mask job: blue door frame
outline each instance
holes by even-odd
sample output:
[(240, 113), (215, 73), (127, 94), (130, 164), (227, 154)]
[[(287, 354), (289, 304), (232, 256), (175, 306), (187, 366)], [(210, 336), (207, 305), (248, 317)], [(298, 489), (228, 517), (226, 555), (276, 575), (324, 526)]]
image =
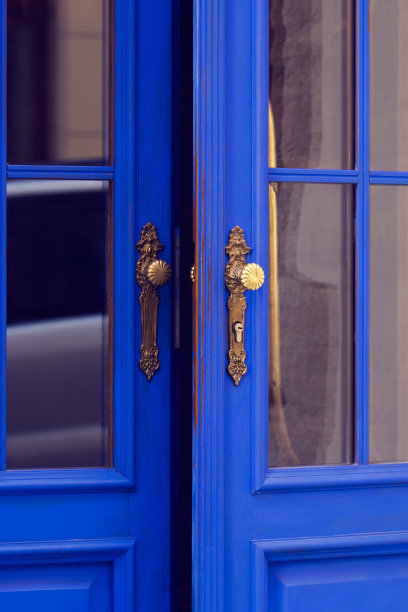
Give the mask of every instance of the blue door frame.
[[(138, 367), (140, 336), (140, 316), (135, 277), (136, 245), (142, 226), (149, 221), (157, 226), (167, 261), (171, 260), (171, 223), (172, 41), (172, 4), (163, 0), (141, 1), (115, 0), (114, 5), (114, 158), (112, 166), (47, 166), (7, 165), (6, 136), (6, 57), (7, 11), (6, 0), (2, 0), (0, 12), (1, 51), (0, 80), (2, 107), (0, 118), (1, 262), (1, 291), (0, 314), (1, 332), (0, 539), (0, 607), (5, 610), (105, 609), (124, 610), (168, 610), (170, 605), (170, 402), (171, 381), (170, 304), (171, 289), (168, 285), (161, 291), (158, 327), (162, 366), (150, 384)], [(8, 178), (75, 179), (99, 179), (114, 182), (113, 228), (114, 272), (113, 463), (113, 468), (6, 471), (6, 182)], [(88, 588), (88, 600), (80, 594)]]
[[(408, 533), (408, 464), (368, 464), (369, 234), (369, 185), (408, 185), (408, 172), (369, 172), (369, 0), (356, 0), (357, 47), (356, 52), (356, 95), (357, 165), (355, 170), (317, 170), (268, 168), (268, 130), (269, 0), (243, 0), (238, 5), (231, 0), (195, 0), (195, 101), (194, 105), (195, 141), (195, 232), (197, 281), (195, 285), (193, 510), (193, 599), (195, 611), (339, 609), (327, 595), (328, 608), (320, 607), (305, 588), (301, 605), (294, 595), (294, 608), (280, 600), (278, 580), (296, 582), (309, 573), (310, 581), (323, 574), (324, 559), (329, 559), (346, 589), (352, 575), (359, 572), (368, 582), (350, 598), (348, 609), (404, 610), (403, 591), (396, 590), (392, 597), (388, 583), (378, 588), (368, 577), (396, 573), (399, 560), (406, 569)], [(252, 250), (250, 258), (268, 270), (268, 182), (346, 183), (356, 186), (356, 272), (358, 281), (356, 301), (356, 461), (353, 465), (276, 469), (268, 468), (268, 330), (267, 286), (247, 297), (246, 344), (248, 373), (236, 388), (226, 373), (228, 323), (225, 282), (225, 248), (231, 227), (240, 225)], [(319, 605), (327, 603), (323, 595)]]

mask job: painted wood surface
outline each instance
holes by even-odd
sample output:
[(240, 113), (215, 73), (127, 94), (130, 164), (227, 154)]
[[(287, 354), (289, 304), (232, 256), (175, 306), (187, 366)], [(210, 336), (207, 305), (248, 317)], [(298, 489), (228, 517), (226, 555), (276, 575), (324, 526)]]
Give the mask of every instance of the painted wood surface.
[[(195, 232), (197, 281), (195, 287), (196, 320), (194, 352), (195, 382), (193, 489), (193, 602), (195, 611), (338, 610), (403, 610), (406, 605), (403, 595), (406, 584), (406, 554), (408, 523), (408, 469), (406, 464), (368, 465), (369, 210), (368, 191), (370, 184), (408, 184), (407, 172), (369, 172), (369, 43), (368, 0), (357, 0), (357, 166), (355, 170), (307, 170), (268, 168), (267, 144), (268, 128), (268, 0), (242, 0), (238, 6), (231, 0), (195, 0)], [(268, 468), (268, 411), (267, 278), (263, 289), (247, 296), (246, 345), (248, 372), (237, 388), (227, 375), (227, 295), (224, 276), (225, 247), (230, 229), (237, 224), (244, 229), (248, 245), (252, 247), (251, 260), (268, 270), (268, 182), (352, 183), (357, 189), (356, 226), (357, 263), (356, 392), (356, 461), (355, 465), (274, 469)]]
[[(1, 143), (0, 154), (0, 186), (2, 197), (1, 230), (1, 386), (0, 559), (0, 608), (5, 611), (32, 610), (71, 610), (164, 611), (170, 609), (170, 412), (171, 370), (170, 287), (165, 287), (160, 295), (159, 334), (161, 366), (152, 382), (148, 384), (139, 368), (140, 322), (135, 274), (135, 245), (142, 225), (149, 221), (156, 224), (165, 248), (165, 258), (171, 262), (171, 163), (172, 100), (172, 3), (160, 0), (134, 2), (122, 0), (114, 1), (114, 161), (112, 166), (6, 166), (6, 3), (1, 2), (0, 27), (2, 42), (0, 80), (2, 107), (0, 118)], [(103, 179), (113, 181), (114, 189), (114, 419), (113, 468), (95, 469), (5, 471), (6, 389), (6, 178)]]

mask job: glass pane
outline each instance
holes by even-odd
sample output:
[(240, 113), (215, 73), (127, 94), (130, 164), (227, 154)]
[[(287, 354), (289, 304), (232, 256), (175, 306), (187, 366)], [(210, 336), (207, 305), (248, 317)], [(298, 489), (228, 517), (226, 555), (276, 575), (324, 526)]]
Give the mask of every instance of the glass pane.
[(276, 147), (272, 146), (274, 153), (270, 162), (270, 167), (309, 168), (354, 168), (353, 152), (354, 60), (354, 13), (352, 0), (270, 0), (270, 70), (269, 79), (270, 89), (271, 129)]
[(110, 66), (110, 21), (108, 0), (7, 0), (7, 102), (8, 162), (15, 164), (51, 163), (56, 164), (105, 164), (109, 162)]
[(11, 180), (7, 186), (7, 309), (7, 468), (81, 467), (106, 465), (110, 463), (108, 436), (110, 414), (109, 403), (109, 332), (107, 298), (109, 288), (108, 235), (109, 183), (100, 181)]
[(408, 278), (407, 274), (408, 264), (408, 188), (403, 186), (372, 186), (371, 191), (370, 228), (370, 462), (408, 461), (408, 456)]
[(370, 166), (374, 170), (408, 171), (408, 75), (406, 58), (408, 53), (408, 3), (404, 0), (370, 0), (370, 101)]
[(353, 250), (354, 190), (352, 186), (290, 183), (270, 184), (269, 200), (270, 204), (269, 323), (269, 466), (276, 467), (349, 463), (353, 461), (352, 439), (353, 433), (352, 413), (353, 397)]

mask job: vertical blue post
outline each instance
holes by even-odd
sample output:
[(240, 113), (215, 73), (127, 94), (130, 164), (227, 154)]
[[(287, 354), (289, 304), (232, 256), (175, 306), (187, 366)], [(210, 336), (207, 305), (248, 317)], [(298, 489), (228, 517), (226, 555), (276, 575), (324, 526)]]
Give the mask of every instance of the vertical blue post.
[(115, 113), (114, 136), (113, 247), (113, 300), (114, 319), (113, 360), (113, 427), (114, 435), (113, 464), (120, 473), (125, 474), (133, 483), (136, 472), (134, 456), (135, 434), (135, 374), (137, 365), (134, 342), (129, 342), (129, 338), (135, 338), (135, 303), (134, 284), (136, 263), (135, 206), (137, 200), (135, 175), (137, 166), (136, 143), (137, 95), (136, 89), (137, 79), (136, 53), (132, 41), (137, 40), (137, 3), (128, 3), (124, 0), (117, 0), (114, 4), (115, 8), (114, 89), (114, 103)]
[(357, 413), (356, 424), (356, 461), (360, 464), (368, 463), (369, 457), (369, 0), (357, 0), (357, 166), (358, 172), (356, 225), (357, 253), (357, 341), (356, 366), (356, 409)]

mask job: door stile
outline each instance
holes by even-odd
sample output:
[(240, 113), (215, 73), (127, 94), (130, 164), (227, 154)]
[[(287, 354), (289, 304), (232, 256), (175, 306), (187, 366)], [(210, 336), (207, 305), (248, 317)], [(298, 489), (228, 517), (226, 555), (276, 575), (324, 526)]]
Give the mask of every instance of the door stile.
[[(251, 249), (246, 261), (258, 263), (265, 272), (265, 282), (259, 291), (246, 291), (247, 308), (245, 314), (245, 344), (247, 371), (237, 387), (226, 373), (224, 365), (225, 390), (223, 397), (225, 460), (225, 508), (224, 535), (225, 574), (224, 597), (220, 610), (250, 610), (251, 540), (258, 539), (259, 518), (262, 495), (252, 494), (258, 471), (265, 473), (267, 440), (259, 430), (267, 424), (267, 370), (268, 348), (266, 299), (268, 282), (268, 225), (262, 216), (257, 214), (257, 206), (268, 219), (268, 168), (267, 163), (268, 97), (261, 98), (263, 89), (267, 92), (267, 76), (261, 75), (256, 65), (267, 48), (269, 18), (265, 19), (265, 0), (250, 0), (241, 4), (238, 12), (232, 0), (227, 0), (226, 5), (226, 80), (226, 131), (225, 230), (227, 234), (236, 224), (244, 230), (246, 241)], [(224, 296), (223, 310), (226, 310), (226, 294), (220, 290)], [(226, 355), (226, 340), (221, 353)], [(255, 104), (260, 113), (255, 117)], [(224, 335), (229, 329), (226, 322)]]
[[(268, 139), (264, 137), (268, 132), (268, 96), (269, 76), (264, 67), (267, 63), (269, 50), (269, 5), (267, 0), (252, 0), (251, 58), (252, 82), (252, 136), (251, 140), (252, 150), (252, 195), (251, 210), (253, 227), (250, 246), (254, 247), (251, 256), (252, 260), (258, 262), (266, 273), (262, 292), (268, 294), (269, 290), (269, 230), (268, 225), (260, 220), (269, 218), (268, 181), (274, 179), (269, 175), (268, 160)], [(249, 338), (251, 343), (249, 356), (253, 358), (253, 365), (251, 369), (251, 389), (250, 402), (252, 437), (251, 457), (252, 461), (252, 491), (256, 492), (263, 484), (268, 467), (268, 368), (262, 367), (269, 362), (267, 335), (262, 333), (252, 333)], [(268, 330), (268, 313), (264, 306), (264, 296), (260, 291), (253, 291), (250, 296), (252, 302), (249, 306), (249, 324), (251, 330)]]
[[(139, 299), (140, 289), (136, 289), (134, 296), (136, 306), (134, 371), (136, 395), (135, 400), (137, 493), (131, 493), (129, 501), (129, 533), (137, 539), (137, 610), (170, 610), (170, 561), (170, 537), (171, 529), (170, 506), (171, 458), (170, 435), (172, 405), (171, 400), (174, 381), (171, 375), (171, 361), (173, 357), (171, 300), (172, 282), (160, 288), (157, 328), (160, 366), (150, 382), (137, 364), (140, 358), (141, 328)], [(137, 41), (131, 68), (127, 74), (128, 84), (134, 82), (136, 104), (134, 118), (129, 130), (136, 143), (134, 163), (125, 162), (135, 195), (132, 211), (137, 239), (143, 226), (150, 221), (156, 226), (160, 241), (165, 245), (161, 255), (173, 268), (172, 255), (172, 112), (173, 83), (172, 78), (172, 3), (161, 0), (151, 0), (147, 2), (137, 2), (132, 14), (132, 24), (124, 23), (126, 36)], [(134, 255), (138, 255), (133, 243)], [(127, 156), (126, 148), (122, 153)]]
[(193, 587), (193, 610), (207, 612), (224, 609), (224, 418), (223, 394), (226, 363), (225, 347), (227, 318), (225, 304), (225, 248), (227, 233), (224, 223), (225, 123), (225, 2), (221, 0), (196, 0), (194, 6), (194, 203), (195, 279), (193, 295), (193, 531), (192, 539)]
[[(137, 7), (121, 0), (116, 3), (115, 9), (116, 33), (114, 50), (115, 66), (114, 102), (115, 130), (114, 156), (113, 163), (115, 179), (113, 199), (114, 203), (113, 236), (113, 294), (114, 298), (113, 379), (113, 405), (126, 407), (123, 411), (113, 410), (114, 432), (113, 463), (119, 473), (125, 476), (131, 485), (136, 486), (137, 463), (135, 446), (136, 374), (138, 369), (136, 355), (138, 314), (135, 286), (137, 227), (136, 211), (139, 205), (137, 194), (138, 177), (135, 171), (137, 164), (136, 122), (137, 118), (137, 88), (138, 78), (136, 62), (136, 43), (130, 46), (122, 41), (137, 41), (136, 22)], [(115, 107), (121, 111), (115, 112)]]

